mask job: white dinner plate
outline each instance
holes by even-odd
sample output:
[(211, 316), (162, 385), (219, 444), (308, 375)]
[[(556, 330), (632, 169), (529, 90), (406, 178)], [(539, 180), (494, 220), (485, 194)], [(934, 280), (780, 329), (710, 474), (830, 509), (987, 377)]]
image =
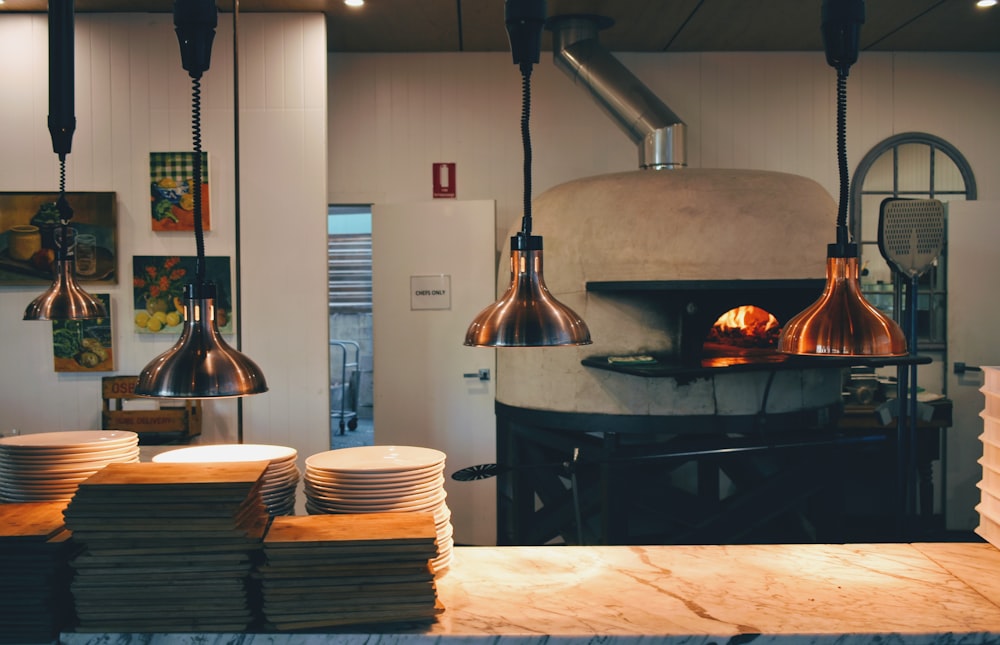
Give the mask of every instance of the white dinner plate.
[(217, 463), (267, 461), (273, 464), (293, 461), (297, 455), (296, 449), (290, 447), (264, 444), (218, 444), (187, 447), (168, 451), (156, 455), (152, 458), (152, 462), (169, 463)]
[(342, 482), (350, 484), (371, 484), (379, 482), (386, 483), (401, 482), (432, 478), (442, 473), (444, 469), (444, 464), (403, 471), (383, 472), (365, 471), (352, 472), (323, 470), (307, 465), (306, 472), (313, 476), (333, 482)]
[(438, 498), (444, 499), (443, 489), (439, 487), (428, 491), (411, 494), (395, 494), (374, 496), (358, 495), (346, 495), (317, 488), (307, 483), (304, 489), (308, 495), (333, 503), (348, 506), (365, 506), (370, 507), (382, 505), (393, 505), (417, 503)]
[(70, 466), (66, 466), (43, 464), (28, 466), (19, 465), (13, 466), (4, 464), (0, 466), (0, 477), (9, 477), (35, 479), (51, 478), (74, 477), (93, 473), (103, 468), (109, 463), (121, 463), (138, 459), (138, 454), (125, 458), (95, 462), (84, 462)]
[(343, 486), (354, 486), (383, 487), (419, 484), (431, 481), (441, 475), (443, 468), (439, 466), (411, 473), (395, 473), (391, 474), (373, 473), (362, 475), (357, 474), (347, 475), (341, 474), (333, 475), (312, 469), (307, 467), (306, 478), (322, 483)]
[(315, 471), (307, 468), (304, 478), (322, 486), (332, 487), (345, 490), (370, 491), (375, 491), (379, 489), (390, 490), (397, 490), (403, 488), (423, 487), (443, 483), (444, 477), (441, 470), (430, 470), (412, 475), (404, 476), (387, 476), (371, 475), (363, 477), (351, 477), (333, 476)]
[(444, 502), (444, 496), (434, 499), (411, 502), (376, 504), (346, 504), (312, 496), (307, 491), (306, 496), (314, 506), (337, 512), (346, 513), (398, 512), (435, 512)]
[(55, 484), (66, 484), (70, 483), (77, 484), (88, 479), (100, 469), (93, 469), (95, 470), (72, 474), (48, 475), (41, 473), (16, 473), (12, 474), (4, 471), (0, 471), (0, 485), (15, 486), (41, 486)]
[(326, 504), (319, 500), (315, 500), (308, 497), (306, 499), (307, 505), (321, 513), (340, 514), (359, 514), (378, 513), (393, 512), (397, 513), (408, 512), (420, 512), (433, 513), (435, 508), (429, 507), (375, 509), (343, 508), (334, 505)]
[(0, 438), (0, 445), (4, 450), (19, 451), (47, 451), (100, 449), (105, 446), (120, 445), (127, 445), (138, 442), (138, 436), (135, 432), (112, 430), (79, 430), (38, 433), (32, 433)]
[(358, 446), (332, 450), (309, 456), (306, 461), (307, 466), (320, 470), (349, 473), (390, 473), (411, 472), (418, 469), (436, 466), (444, 463), (446, 456), (443, 452), (429, 448), (406, 446)]
[(398, 496), (405, 496), (419, 494), (426, 494), (441, 489), (444, 483), (443, 478), (439, 477), (426, 482), (406, 483), (392, 486), (348, 487), (338, 484), (332, 484), (325, 481), (306, 477), (304, 481), (306, 485), (318, 491), (337, 497), (365, 499)]
[(261, 489), (261, 493), (265, 495), (280, 491), (293, 490), (297, 488), (299, 481), (297, 477), (274, 482), (268, 482), (262, 485)]
[(0, 486), (0, 495), (10, 498), (19, 499), (23, 501), (28, 501), (34, 499), (55, 499), (73, 495), (77, 489), (77, 485), (59, 485), (61, 486), (38, 487), (14, 487)]
[(21, 463), (30, 464), (40, 462), (54, 463), (58, 462), (71, 463), (79, 461), (92, 461), (138, 451), (138, 444), (125, 444), (121, 445), (111, 445), (88, 449), (57, 449), (22, 450), (12, 451), (0, 449), (0, 463)]

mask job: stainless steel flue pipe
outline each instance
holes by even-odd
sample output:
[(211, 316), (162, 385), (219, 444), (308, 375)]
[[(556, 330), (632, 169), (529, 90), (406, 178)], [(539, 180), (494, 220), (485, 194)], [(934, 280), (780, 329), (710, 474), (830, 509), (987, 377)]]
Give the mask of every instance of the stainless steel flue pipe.
[(545, 25), (553, 33), (553, 51), (555, 64), (572, 78), (574, 82), (585, 87), (601, 107), (638, 146), (640, 169), (668, 169), (686, 167), (686, 127), (682, 120), (598, 42), (598, 30), (611, 24), (609, 19), (598, 16), (583, 15), (553, 16)]

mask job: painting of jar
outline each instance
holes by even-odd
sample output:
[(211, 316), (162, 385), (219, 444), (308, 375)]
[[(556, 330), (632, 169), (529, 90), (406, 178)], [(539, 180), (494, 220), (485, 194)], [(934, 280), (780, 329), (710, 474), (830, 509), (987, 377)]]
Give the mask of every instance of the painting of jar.
[(67, 192), (65, 196), (72, 212), (66, 224), (68, 236), (59, 234), (63, 225), (55, 205), (59, 196), (58, 192), (0, 192), (0, 285), (22, 285), (50, 283), (53, 277), (52, 268), (59, 240), (64, 237), (72, 241), (70, 251), (74, 254), (76, 276), (82, 281), (116, 285), (118, 279), (117, 260), (116, 195), (112, 192)]

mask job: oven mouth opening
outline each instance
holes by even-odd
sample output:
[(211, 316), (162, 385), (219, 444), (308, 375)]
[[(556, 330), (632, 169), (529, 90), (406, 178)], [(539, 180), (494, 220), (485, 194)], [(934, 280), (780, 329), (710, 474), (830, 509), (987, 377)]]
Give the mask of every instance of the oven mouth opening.
[[(587, 291), (599, 296), (605, 294), (621, 298), (659, 312), (664, 320), (677, 321), (672, 346), (668, 348), (649, 348), (637, 344), (635, 354), (650, 356), (653, 360), (645, 363), (611, 363), (605, 355), (584, 358), (583, 365), (633, 374), (652, 376), (675, 376), (682, 379), (710, 374), (717, 370), (735, 368), (739, 371), (786, 369), (798, 366), (801, 362), (777, 351), (780, 322), (788, 320), (815, 300), (826, 283), (821, 279), (752, 279), (714, 280), (696, 280), (587, 282)], [(726, 328), (713, 331), (714, 324), (720, 320), (734, 319), (753, 329), (751, 336)]]

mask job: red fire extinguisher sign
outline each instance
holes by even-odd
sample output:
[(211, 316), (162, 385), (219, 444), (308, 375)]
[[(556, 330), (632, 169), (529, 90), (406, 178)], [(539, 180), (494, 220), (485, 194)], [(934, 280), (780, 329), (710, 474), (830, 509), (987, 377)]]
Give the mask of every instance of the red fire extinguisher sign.
[(452, 162), (432, 163), (433, 177), (433, 198), (456, 198), (456, 164)]

